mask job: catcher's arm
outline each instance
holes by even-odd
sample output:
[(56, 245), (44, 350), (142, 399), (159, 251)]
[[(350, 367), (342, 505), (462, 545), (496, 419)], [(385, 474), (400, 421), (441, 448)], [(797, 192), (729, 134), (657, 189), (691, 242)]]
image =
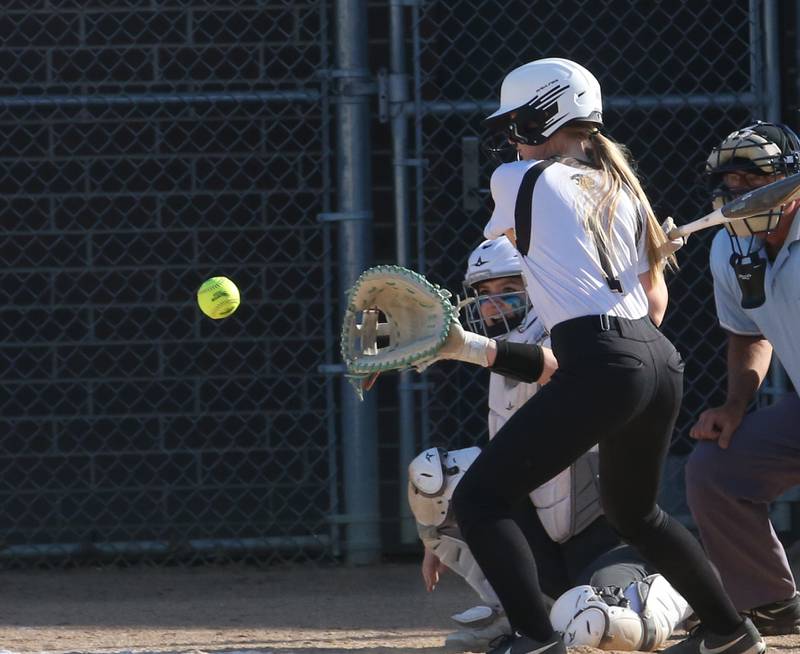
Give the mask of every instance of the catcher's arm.
[[(457, 323), (452, 326), (446, 342), (436, 354), (415, 364), (414, 368), (420, 373), (435, 362), (443, 360), (457, 360), (488, 368), (493, 372), (525, 383), (546, 382), (557, 368), (558, 364), (551, 350), (534, 344), (497, 341), (475, 333), (466, 331)], [(360, 394), (371, 389), (380, 373), (376, 373), (359, 381), (360, 386), (356, 389)]]
[(528, 383), (537, 382), (547, 367), (555, 360), (550, 351), (546, 350), (552, 357), (546, 357), (545, 349), (538, 345), (523, 343), (511, 343), (507, 341), (498, 341), (473, 332), (466, 331), (457, 323), (452, 326), (445, 343), (437, 353), (414, 366), (419, 372), (439, 360), (457, 360), (489, 368), (492, 372), (506, 376)]
[(537, 344), (509, 342), (505, 340), (499, 341), (471, 332), (465, 331), (459, 324), (455, 324), (451, 329), (446, 342), (439, 352), (415, 366), (419, 372), (439, 360), (457, 360), (489, 368), (493, 372), (526, 383), (534, 383), (543, 378), (547, 381), (557, 367), (557, 362), (551, 350)]
[(491, 366), (496, 358), (497, 344), (495, 340), (473, 332), (465, 331), (458, 322), (454, 322), (449, 331), (447, 339), (439, 351), (429, 358), (416, 365), (417, 370), (420, 371), (437, 361), (446, 359), (457, 360), (485, 367)]

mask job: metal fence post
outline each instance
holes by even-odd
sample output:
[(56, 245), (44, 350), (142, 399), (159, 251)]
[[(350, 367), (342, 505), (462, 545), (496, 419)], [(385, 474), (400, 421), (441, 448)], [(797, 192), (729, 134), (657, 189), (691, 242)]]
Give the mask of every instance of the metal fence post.
[[(774, 0), (750, 0), (751, 26), (751, 38), (753, 42), (751, 61), (751, 73), (756, 97), (761, 98), (759, 110), (764, 113), (754, 118), (775, 122), (781, 122), (780, 108), (781, 104), (780, 99), (779, 46), (778, 9)], [(787, 392), (788, 386), (785, 370), (777, 357), (773, 356), (768, 376), (759, 393), (762, 399), (766, 398), (767, 403), (774, 403), (776, 399)]]
[[(396, 257), (398, 265), (409, 267), (411, 258), (409, 185), (408, 130), (408, 119), (405, 113), (405, 106), (408, 100), (408, 77), (407, 73), (404, 20), (404, 6), (401, 0), (392, 0), (390, 12), (390, 68), (388, 80), (389, 110), (392, 144), (394, 190)], [(400, 539), (403, 544), (413, 544), (417, 539), (416, 527), (407, 501), (405, 480), (407, 467), (415, 452), (414, 386), (411, 372), (401, 372), (398, 387), (398, 403), (399, 433), (398, 456), (399, 496), (398, 512), (400, 517)]]
[[(416, 218), (417, 270), (424, 275), (427, 270), (425, 243), (424, 193), (423, 194), (424, 172), (422, 118), (421, 44), (420, 25), (420, 3), (411, 3), (412, 23), (413, 101), (406, 104), (406, 111), (412, 113), (414, 120), (414, 153), (418, 164), (415, 168), (415, 198)], [(430, 404), (428, 379), (429, 371), (422, 372), (419, 388), (420, 441), (423, 448), (429, 448), (431, 443), (428, 412)]]
[(781, 123), (781, 91), (780, 68), (780, 35), (778, 23), (778, 7), (775, 0), (764, 0), (763, 18), (764, 32), (764, 63), (766, 116), (768, 120)]
[[(764, 95), (766, 107), (766, 119), (773, 122), (781, 122), (781, 93), (779, 52), (780, 44), (780, 36), (778, 24), (778, 10), (777, 3), (773, 0), (765, 0), (763, 16), (764, 28)], [(769, 391), (771, 395), (771, 403), (788, 391), (789, 387), (786, 371), (777, 356), (773, 356), (769, 374)]]
[[(341, 299), (358, 276), (369, 264), (372, 256), (370, 154), (369, 126), (370, 122), (369, 95), (374, 91), (367, 68), (367, 29), (366, 2), (362, 0), (337, 0), (335, 7), (335, 54), (337, 86), (337, 106), (336, 145), (338, 210), (341, 220), (338, 249), (339, 288)], [(364, 403), (358, 400), (348, 382), (342, 378), (341, 387), (343, 480), (346, 530), (345, 557), (349, 564), (365, 564), (375, 562), (381, 553), (378, 523), (378, 472), (376, 408), (374, 394), (365, 396)]]

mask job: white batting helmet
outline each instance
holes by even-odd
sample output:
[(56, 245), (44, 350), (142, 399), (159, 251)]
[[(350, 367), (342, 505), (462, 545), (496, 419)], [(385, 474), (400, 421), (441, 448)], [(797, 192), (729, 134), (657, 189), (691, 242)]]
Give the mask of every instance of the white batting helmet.
[[(463, 284), (464, 293), (471, 301), (465, 304), (465, 317), (468, 328), (472, 331), (491, 337), (502, 337), (523, 323), (531, 307), (526, 290), (497, 294), (480, 294), (476, 288), (479, 283), (488, 280), (506, 277), (522, 277), (522, 268), (517, 250), (504, 235), (496, 239), (483, 241), (469, 256), (467, 268)], [(481, 310), (481, 305), (488, 303), (494, 306), (496, 318), (491, 325), (487, 323)]]
[(536, 145), (544, 143), (556, 130), (572, 121), (583, 121), (602, 126), (602, 98), (599, 82), (587, 69), (573, 61), (560, 58), (546, 58), (530, 62), (511, 71), (502, 82), (499, 108), (485, 119), (490, 129), (505, 128), (509, 139), (518, 143)]

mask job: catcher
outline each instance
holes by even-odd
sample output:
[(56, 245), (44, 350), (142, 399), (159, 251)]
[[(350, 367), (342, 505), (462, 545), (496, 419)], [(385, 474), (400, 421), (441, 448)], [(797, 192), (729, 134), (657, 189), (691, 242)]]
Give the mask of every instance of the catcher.
[[(515, 519), (535, 553), (542, 591), (551, 598), (559, 598), (550, 612), (554, 629), (564, 634), (568, 646), (586, 645), (606, 649), (651, 651), (660, 648), (687, 612), (687, 604), (661, 575), (653, 574), (633, 549), (623, 544), (602, 515), (597, 484), (597, 448), (593, 448), (554, 478), (536, 489), (516, 508)], [(434, 589), (441, 573), (449, 568), (464, 578), (485, 604), (452, 616), (462, 628), (446, 637), (445, 646), (448, 651), (486, 651), (493, 639), (511, 633), (511, 627), (494, 592), (464, 542), (448, 504), (459, 479), (481, 451), (476, 447), (451, 451), (431, 447), (417, 456), (409, 466), (408, 497), (425, 549), (421, 572), (428, 592)], [(464, 283), (466, 323), (471, 331), (501, 340), (550, 346), (543, 325), (530, 307), (516, 250), (505, 237), (483, 243), (470, 255)], [(515, 410), (536, 392), (540, 384), (519, 382), (494, 373), (490, 374), (488, 430), (490, 440)]]

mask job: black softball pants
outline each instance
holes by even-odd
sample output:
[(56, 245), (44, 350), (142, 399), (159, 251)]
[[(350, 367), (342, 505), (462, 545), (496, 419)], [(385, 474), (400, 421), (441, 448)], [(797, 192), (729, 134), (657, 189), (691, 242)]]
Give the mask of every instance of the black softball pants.
[(532, 549), (513, 517), (513, 508), (522, 497), (554, 476), (594, 444), (599, 443), (599, 467), (601, 497), (606, 518), (622, 539), (630, 543), (683, 595), (707, 628), (722, 635), (734, 631), (741, 621), (697, 540), (680, 524), (657, 507), (657, 496), (664, 462), (682, 398), (683, 364), (680, 355), (648, 318), (633, 321), (605, 316), (589, 316), (562, 322), (552, 329), (551, 342), (560, 367), (547, 384), (519, 409), (487, 445), (456, 488), (452, 504), (464, 538), (501, 601), (514, 629), (543, 643), (553, 634), (542, 596)]

